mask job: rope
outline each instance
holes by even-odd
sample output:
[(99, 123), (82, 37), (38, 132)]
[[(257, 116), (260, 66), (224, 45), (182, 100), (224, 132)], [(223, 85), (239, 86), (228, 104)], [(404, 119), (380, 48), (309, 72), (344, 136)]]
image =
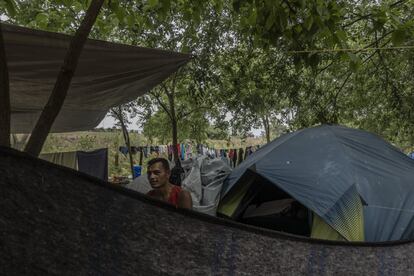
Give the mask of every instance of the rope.
[(354, 49), (350, 48), (338, 49), (330, 49), (310, 50), (306, 50), (288, 51), (285, 53), (292, 54), (311, 53), (311, 54), (318, 53), (341, 52), (359, 52), (363, 51), (382, 50), (393, 50), (410, 49), (414, 49), (414, 45), (406, 45), (408, 46), (404, 46), (384, 47), (376, 47), (358, 48)]

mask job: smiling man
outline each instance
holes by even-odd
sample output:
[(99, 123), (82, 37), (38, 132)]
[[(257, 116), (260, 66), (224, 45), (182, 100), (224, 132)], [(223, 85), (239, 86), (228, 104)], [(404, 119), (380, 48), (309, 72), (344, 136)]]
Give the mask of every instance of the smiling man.
[(192, 201), (191, 196), (189, 192), (182, 189), (181, 187), (171, 184), (169, 180), (171, 173), (169, 166), (169, 162), (163, 158), (154, 158), (148, 162), (147, 174), (149, 182), (153, 190), (150, 191), (146, 194), (152, 197), (169, 203), (179, 208), (183, 208), (192, 209)]

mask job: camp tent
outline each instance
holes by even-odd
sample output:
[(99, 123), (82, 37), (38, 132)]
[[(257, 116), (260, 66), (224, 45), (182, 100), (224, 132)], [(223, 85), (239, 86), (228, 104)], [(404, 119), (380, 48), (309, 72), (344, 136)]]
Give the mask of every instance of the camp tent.
[[(79, 62), (63, 106), (52, 127), (51, 132), (66, 132), (92, 129), (98, 125), (111, 107), (134, 100), (161, 82), (180, 67), (189, 61), (190, 55), (168, 51), (131, 46), (88, 39), (80, 56)], [(51, 93), (70, 42), (71, 37), (67, 35), (36, 30), (6, 24), (2, 24), (10, 81), (11, 115), (11, 133), (30, 133), (36, 123), (39, 116)]]
[(368, 132), (340, 126), (323, 125), (317, 127), (309, 128), (286, 134), (266, 145), (250, 156), (231, 173), (224, 183), (219, 213), (236, 219), (242, 218), (247, 208), (251, 205), (255, 207), (276, 200), (293, 198), (313, 214), (313, 222), (308, 224), (316, 229), (311, 233), (323, 239), (323, 232), (328, 233), (329, 228), (336, 233), (338, 237), (346, 240), (385, 241), (414, 238), (414, 161), (378, 136)]

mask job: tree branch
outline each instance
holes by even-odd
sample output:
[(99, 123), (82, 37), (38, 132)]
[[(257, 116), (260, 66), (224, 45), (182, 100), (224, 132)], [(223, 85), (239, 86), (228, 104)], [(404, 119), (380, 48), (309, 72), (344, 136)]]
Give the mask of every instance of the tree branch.
[(372, 13), (371, 13), (361, 16), (358, 18), (354, 20), (349, 23), (346, 24), (342, 26), (342, 28), (346, 28), (353, 25), (354, 24), (358, 22), (371, 16), (372, 16)]
[(295, 14), (297, 13), (295, 9), (290, 5), (289, 1), (283, 0), (283, 4), (284, 3), (288, 6), (289, 10)]
[(180, 112), (180, 113), (177, 117), (179, 120), (195, 112), (196, 111), (204, 109), (208, 109), (208, 107), (204, 106), (200, 106), (202, 107), (197, 107), (185, 113)]
[[(398, 89), (394, 82), (391, 80), (390, 79), (389, 75), (392, 74), (391, 70), (389, 69), (385, 60), (381, 52), (381, 51), (378, 50), (379, 61), (382, 65), (385, 71), (385, 75), (384, 86), (386, 92), (388, 89), (389, 85), (391, 85), (391, 92), (395, 99), (398, 104), (398, 107), (402, 106), (401, 105), (401, 97), (399, 93)], [(374, 34), (377, 35), (377, 33)]]
[(82, 51), (92, 27), (94, 24), (103, 4), (104, 0), (92, 0), (80, 25), (75, 34), (72, 38), (68, 49), (65, 56), (64, 61), (56, 80), (54, 87), (50, 96), (38, 119), (27, 144), (26, 143), (25, 151), (34, 156), (38, 156), (40, 153), (47, 137), (64, 103), (66, 97)]
[[(334, 97), (334, 106), (336, 106), (337, 100), (338, 97), (343, 88), (353, 73), (352, 71), (351, 71), (343, 82), (341, 86), (338, 88), (336, 93)], [(364, 63), (371, 59), (376, 53), (379, 50), (375, 50), (372, 54), (365, 59), (362, 63)]]
[(162, 102), (160, 98), (161, 98), (161, 96), (151, 92), (150, 93), (156, 100), (161, 107), (167, 114), (170, 119), (172, 119), (172, 115), (171, 115), (169, 110), (165, 104), (165, 103)]
[[(363, 15), (349, 23), (346, 24), (342, 26), (342, 28), (346, 28), (362, 20), (370, 17), (371, 15), (372, 17), (372, 13), (368, 13), (370, 14)], [(408, 0), (401, 0), (389, 5), (389, 8), (394, 8), (394, 7), (399, 5), (407, 1)]]

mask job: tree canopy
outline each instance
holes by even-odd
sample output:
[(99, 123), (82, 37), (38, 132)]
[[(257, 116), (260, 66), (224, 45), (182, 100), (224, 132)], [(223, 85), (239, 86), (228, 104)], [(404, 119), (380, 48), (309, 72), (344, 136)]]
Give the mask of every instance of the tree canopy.
[[(268, 140), (283, 131), (288, 131), (323, 123), (336, 123), (373, 131), (405, 149), (411, 149), (414, 139), (412, 106), (414, 102), (413, 76), (414, 68), (414, 44), (412, 38), (414, 34), (413, 0), (376, 1), (360, 0), (336, 1), (274, 0), (270, 1), (248, 0), (221, 1), (217, 0), (195, 1), (148, 0), (144, 1), (106, 0), (89, 37), (148, 47), (154, 47), (193, 54), (192, 62), (143, 98), (134, 102), (145, 134), (161, 141), (169, 142), (191, 139), (201, 142), (210, 137), (225, 137), (233, 134), (244, 135), (254, 127), (264, 129)], [(72, 34), (77, 30), (89, 4), (89, 0), (21, 1), (1, 1), (0, 9), (10, 23), (47, 30)]]

